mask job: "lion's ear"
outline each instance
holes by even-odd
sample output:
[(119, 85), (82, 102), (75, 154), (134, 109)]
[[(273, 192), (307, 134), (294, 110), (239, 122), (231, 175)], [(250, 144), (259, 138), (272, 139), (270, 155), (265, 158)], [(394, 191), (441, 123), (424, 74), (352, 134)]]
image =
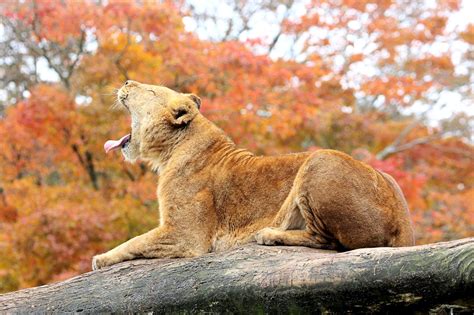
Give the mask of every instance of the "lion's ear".
[(188, 97), (194, 102), (198, 109), (200, 109), (201, 105), (201, 100), (197, 95), (190, 93), (185, 95)]
[(184, 126), (188, 124), (196, 115), (196, 109), (192, 107), (191, 102), (174, 102), (170, 107), (171, 118), (171, 122), (173, 125), (180, 126)]

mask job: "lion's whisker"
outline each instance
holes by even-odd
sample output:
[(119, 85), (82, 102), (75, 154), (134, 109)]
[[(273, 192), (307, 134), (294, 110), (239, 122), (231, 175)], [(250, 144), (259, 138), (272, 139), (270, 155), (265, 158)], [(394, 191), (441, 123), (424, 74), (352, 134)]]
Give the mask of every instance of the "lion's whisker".
[(113, 110), (121, 109), (120, 103), (118, 99), (117, 99), (110, 105), (110, 109)]

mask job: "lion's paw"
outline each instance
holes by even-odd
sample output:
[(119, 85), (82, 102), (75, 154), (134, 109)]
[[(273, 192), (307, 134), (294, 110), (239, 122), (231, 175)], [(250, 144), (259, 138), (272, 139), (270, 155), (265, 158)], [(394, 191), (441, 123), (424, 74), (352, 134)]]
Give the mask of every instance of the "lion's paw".
[(92, 262), (92, 270), (94, 270), (94, 271), (104, 267), (108, 265), (106, 256), (103, 254), (99, 255), (97, 255), (93, 257)]
[(255, 235), (255, 239), (258, 244), (263, 245), (275, 245), (277, 244), (277, 240), (275, 237), (275, 232), (273, 228), (264, 228), (256, 233)]

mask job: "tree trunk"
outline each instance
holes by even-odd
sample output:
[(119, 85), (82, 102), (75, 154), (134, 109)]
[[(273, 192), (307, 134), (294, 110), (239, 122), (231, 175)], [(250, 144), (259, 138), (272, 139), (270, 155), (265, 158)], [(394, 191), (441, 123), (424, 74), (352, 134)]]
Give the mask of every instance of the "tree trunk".
[(107, 313), (160, 313), (183, 312), (286, 313), (325, 313), (349, 311), (365, 313), (378, 312), (403, 313), (419, 311), (441, 313), (471, 313), (474, 309), (474, 237), (455, 241), (403, 248), (376, 248), (362, 249), (341, 253), (300, 247), (262, 246), (251, 244), (223, 253), (214, 253), (192, 259), (135, 260), (81, 275), (63, 282), (0, 295), (0, 313), (64, 313), (68, 312)]

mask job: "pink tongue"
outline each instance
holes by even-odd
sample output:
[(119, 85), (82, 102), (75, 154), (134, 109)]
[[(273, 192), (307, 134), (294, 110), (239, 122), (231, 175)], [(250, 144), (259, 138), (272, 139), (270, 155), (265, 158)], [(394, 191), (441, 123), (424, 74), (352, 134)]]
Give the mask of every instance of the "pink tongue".
[(105, 142), (104, 147), (104, 148), (106, 152), (107, 153), (111, 151), (115, 150), (119, 148), (130, 139), (131, 135), (129, 133), (118, 140), (109, 140)]

